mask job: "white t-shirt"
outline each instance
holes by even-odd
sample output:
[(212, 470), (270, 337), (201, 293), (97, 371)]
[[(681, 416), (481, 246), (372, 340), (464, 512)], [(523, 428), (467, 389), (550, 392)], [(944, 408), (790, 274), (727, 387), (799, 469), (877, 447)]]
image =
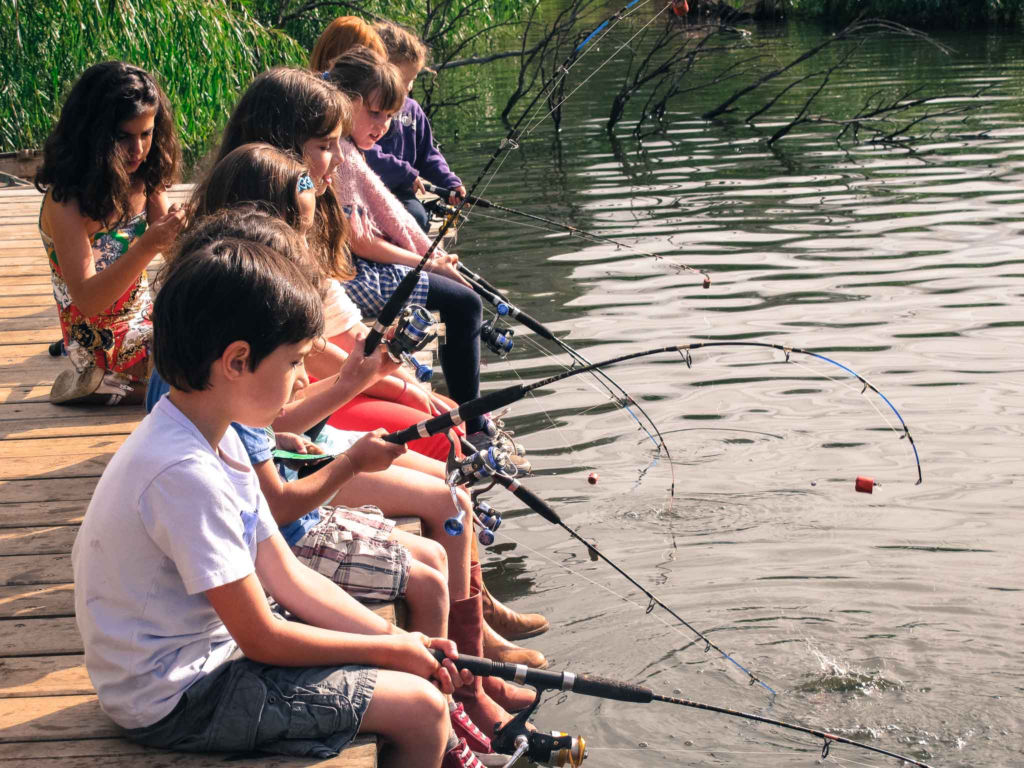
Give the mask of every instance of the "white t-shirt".
[(325, 325), (324, 336), (329, 339), (347, 331), (362, 320), (362, 315), (360, 310), (337, 280), (331, 280), (326, 294), (323, 301), (324, 307)]
[[(101, 476), (73, 548), (76, 620), (84, 642), (87, 669), (104, 711), (119, 725), (133, 729), (154, 724), (172, 711), (185, 689), (228, 659), (238, 648), (203, 592), (253, 574), (257, 544), (278, 531), (236, 431), (228, 429), (216, 452), (187, 417), (165, 396), (119, 449)], [(229, 464), (220, 455), (227, 456), (244, 469)]]

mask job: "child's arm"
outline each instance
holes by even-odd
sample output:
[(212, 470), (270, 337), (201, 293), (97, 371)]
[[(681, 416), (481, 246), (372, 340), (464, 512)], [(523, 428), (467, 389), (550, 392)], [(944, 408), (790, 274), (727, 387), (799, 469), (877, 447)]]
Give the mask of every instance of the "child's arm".
[(438, 185), (451, 189), (454, 197), (460, 198), (465, 196), (466, 190), (458, 176), (453, 173), (448, 165), (446, 160), (434, 143), (429, 119), (417, 103), (413, 101), (415, 105), (416, 133), (417, 148), (416, 153), (416, 169), (420, 175)]
[(372, 148), (363, 152), (367, 164), (381, 179), (390, 190), (403, 190), (411, 188), (420, 175), (419, 171), (406, 161), (395, 155), (383, 151), (376, 143)]
[(302, 398), (285, 405), (284, 413), (272, 423), (276, 431), (302, 433), (343, 406), (378, 380), (393, 373), (399, 366), (388, 357), (382, 346), (377, 348), (368, 358), (363, 355), (363, 344), (366, 334), (357, 335), (353, 350), (338, 373), (315, 383), (305, 390)]
[(290, 524), (331, 500), (342, 486), (359, 473), (383, 471), (388, 468), (395, 459), (406, 452), (406, 446), (383, 442), (385, 430), (379, 429), (364, 436), (343, 454), (320, 470), (293, 482), (283, 482), (272, 461), (264, 461), (254, 467), (263, 494), (266, 498), (275, 522), (280, 526)]
[[(430, 640), (419, 633), (404, 633), (359, 604), (330, 581), (296, 562), (279, 534), (258, 543), (256, 572), (234, 582), (208, 590), (204, 593), (245, 656), (259, 663), (275, 666), (334, 666), (356, 664), (385, 668), (437, 679), (444, 693), (454, 692), (453, 667), (446, 663), (443, 668), (427, 651), (428, 647), (444, 649), (451, 659), (457, 657), (452, 642), (441, 639)], [(277, 620), (269, 609), (263, 586), (283, 605), (307, 623)], [(456, 674), (454, 678), (458, 684), (465, 680)]]
[(184, 223), (185, 211), (180, 209), (170, 210), (154, 221), (121, 258), (100, 272), (96, 271), (88, 230), (89, 220), (82, 215), (74, 201), (57, 203), (48, 198), (46, 221), (53, 240), (59, 266), (73, 301), (83, 314), (92, 317), (108, 309), (117, 301), (155, 257), (171, 245)]

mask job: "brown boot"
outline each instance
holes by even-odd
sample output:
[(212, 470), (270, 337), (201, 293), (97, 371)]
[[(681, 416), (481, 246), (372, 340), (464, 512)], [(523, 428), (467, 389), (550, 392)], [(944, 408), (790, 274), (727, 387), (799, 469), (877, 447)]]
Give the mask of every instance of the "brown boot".
[(509, 662), (515, 664), (522, 664), (535, 669), (545, 669), (549, 666), (543, 654), (538, 651), (518, 646), (507, 641), (484, 621), (483, 656), (493, 661)]
[(541, 614), (520, 614), (508, 608), (492, 596), (484, 584), (482, 592), (484, 619), (498, 634), (511, 641), (521, 640), (541, 635), (549, 629), (550, 624)]
[[(471, 584), (470, 597), (451, 602), (449, 616), (449, 638), (455, 642), (460, 653), (476, 656), (484, 656), (484, 645), (483, 634), (485, 625), (482, 616), (482, 606), (480, 593)], [(512, 718), (510, 714), (497, 704), (485, 691), (483, 685), (483, 678), (476, 677), (472, 685), (457, 688), (454, 694), (454, 699), (463, 705), (466, 713), (482, 732), (488, 736), (493, 735), (496, 729)]]

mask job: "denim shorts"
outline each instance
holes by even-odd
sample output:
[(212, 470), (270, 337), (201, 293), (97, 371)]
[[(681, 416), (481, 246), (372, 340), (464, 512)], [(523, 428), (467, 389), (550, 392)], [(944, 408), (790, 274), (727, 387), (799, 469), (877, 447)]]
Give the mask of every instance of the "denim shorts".
[(336, 756), (356, 735), (373, 693), (377, 672), (374, 668), (356, 666), (311, 668), (266, 666), (244, 658), (237, 658), (224, 664), (189, 687), (171, 713), (153, 725), (124, 731), (125, 738), (145, 746), (187, 752), (261, 752), (326, 759)]

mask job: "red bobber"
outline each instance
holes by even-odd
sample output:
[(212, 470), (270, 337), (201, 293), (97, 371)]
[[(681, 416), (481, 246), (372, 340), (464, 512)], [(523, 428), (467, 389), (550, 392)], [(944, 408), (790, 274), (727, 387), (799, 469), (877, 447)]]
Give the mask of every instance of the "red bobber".
[(592, 485), (596, 485), (598, 483), (599, 477), (598, 473), (593, 472), (588, 475), (588, 483)]
[(876, 484), (873, 478), (862, 476), (857, 476), (855, 483), (855, 489), (857, 492), (871, 494), (873, 493), (873, 489)]
[(687, 15), (689, 12), (689, 7), (686, 0), (672, 0), (671, 5), (674, 14), (681, 17)]

